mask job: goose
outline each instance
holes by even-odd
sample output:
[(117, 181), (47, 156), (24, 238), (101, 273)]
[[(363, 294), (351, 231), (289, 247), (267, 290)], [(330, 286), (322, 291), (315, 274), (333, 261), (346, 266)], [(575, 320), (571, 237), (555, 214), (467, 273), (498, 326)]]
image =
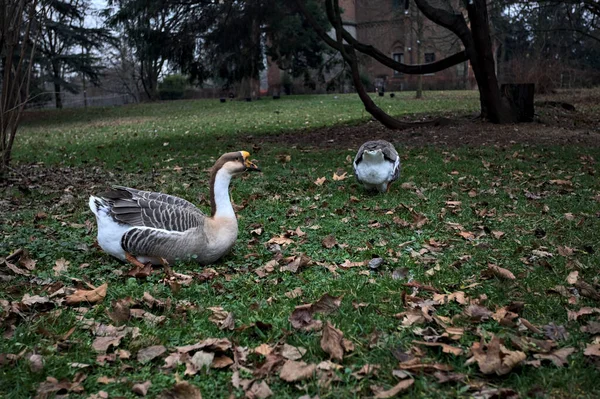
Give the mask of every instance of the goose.
[(181, 198), (163, 193), (144, 191), (116, 185), (110, 191), (90, 196), (89, 207), (96, 217), (98, 229), (97, 240), (100, 247), (107, 253), (123, 261), (127, 261), (138, 267), (144, 267), (145, 263), (160, 264), (182, 260), (193, 259), (203, 265), (213, 263), (227, 253), (235, 243), (238, 233), (238, 222), (229, 195), (229, 187), (231, 178), (246, 171), (261, 171), (249, 158), (250, 154), (245, 151), (227, 153), (221, 156), (212, 167), (210, 179), (210, 195), (211, 213), (209, 217), (191, 203)]
[(355, 175), (358, 182), (362, 184), (368, 190), (376, 190), (381, 193), (388, 191), (391, 184), (399, 178), (401, 168), (399, 155), (394, 147), (390, 142), (383, 140), (376, 140), (366, 142), (360, 147), (355, 157), (353, 164)]

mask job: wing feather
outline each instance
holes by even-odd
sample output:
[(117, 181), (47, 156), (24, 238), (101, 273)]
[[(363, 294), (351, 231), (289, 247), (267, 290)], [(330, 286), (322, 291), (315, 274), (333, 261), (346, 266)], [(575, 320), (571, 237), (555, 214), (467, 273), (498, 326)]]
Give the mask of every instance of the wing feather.
[(112, 190), (97, 195), (109, 205), (109, 215), (117, 222), (133, 226), (148, 227), (164, 230), (181, 232), (192, 228), (201, 226), (204, 222), (206, 216), (193, 204), (181, 198), (166, 194), (139, 190), (120, 186), (115, 186)]

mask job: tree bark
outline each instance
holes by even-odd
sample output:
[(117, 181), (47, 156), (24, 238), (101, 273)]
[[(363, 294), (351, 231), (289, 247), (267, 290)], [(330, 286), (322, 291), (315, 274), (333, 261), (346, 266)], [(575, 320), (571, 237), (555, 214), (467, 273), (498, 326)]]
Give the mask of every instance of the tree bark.
[(52, 71), (54, 83), (54, 87), (55, 105), (57, 109), (62, 109), (63, 107), (61, 95), (61, 87), (59, 82), (60, 76), (60, 68), (57, 62), (53, 61), (52, 62)]

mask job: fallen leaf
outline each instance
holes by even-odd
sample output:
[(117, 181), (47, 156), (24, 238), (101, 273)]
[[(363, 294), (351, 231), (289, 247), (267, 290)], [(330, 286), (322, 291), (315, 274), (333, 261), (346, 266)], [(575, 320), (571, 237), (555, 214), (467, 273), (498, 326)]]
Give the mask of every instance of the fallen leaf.
[(254, 271), (261, 279), (270, 273), (272, 273), (279, 264), (278, 260), (273, 259), (262, 266), (254, 270)]
[(334, 246), (338, 244), (336, 239), (334, 235), (329, 235), (323, 239), (322, 242), (323, 247), (330, 249), (334, 247)]
[(368, 261), (354, 262), (352, 262), (347, 259), (346, 258), (345, 262), (339, 265), (340, 267), (345, 269), (355, 267), (366, 266), (368, 263)]
[(341, 181), (346, 179), (347, 177), (347, 172), (341, 171), (343, 170), (339, 170), (335, 172), (334, 171), (333, 177), (332, 177), (334, 181)]
[(132, 303), (129, 299), (122, 299), (121, 300), (113, 301), (111, 305), (111, 309), (106, 311), (108, 316), (116, 325), (120, 325), (129, 320), (131, 316), (130, 307)]
[(579, 272), (577, 271), (571, 271), (567, 277), (567, 282), (572, 285), (576, 283), (578, 280)]
[(166, 352), (166, 348), (162, 345), (154, 345), (156, 346), (151, 346), (140, 350), (137, 355), (137, 360), (143, 364), (148, 362), (161, 355)]
[(565, 340), (569, 337), (569, 333), (566, 331), (565, 327), (561, 325), (557, 325), (552, 322), (542, 327), (546, 336), (547, 337), (554, 341), (558, 341)]
[(254, 349), (254, 353), (256, 353), (265, 356), (269, 355), (273, 350), (273, 348), (269, 345), (265, 343), (262, 344)]
[(582, 296), (598, 301), (600, 301), (600, 294), (593, 286), (586, 282), (580, 279), (578, 279), (575, 283), (574, 285), (579, 291)]
[(107, 351), (110, 346), (118, 346), (123, 336), (119, 335), (120, 336), (108, 336), (98, 337), (94, 340), (92, 344), (92, 348), (97, 352), (104, 353)]
[(97, 378), (97, 383), (106, 385), (109, 384), (116, 382), (116, 379), (111, 377), (103, 376)]
[(338, 310), (341, 305), (342, 298), (340, 295), (339, 297), (331, 296), (330, 294), (326, 293), (316, 302), (312, 306), (312, 312), (319, 313), (327, 315), (332, 313)]
[(511, 351), (502, 345), (498, 337), (494, 336), (486, 346), (480, 342), (476, 342), (472, 345), (471, 350), (472, 357), (467, 360), (467, 364), (477, 362), (479, 366), (480, 371), (485, 374), (491, 374), (504, 375), (508, 373), (515, 367), (526, 359), (526, 354), (520, 351)]
[(461, 231), (457, 234), (459, 235), (463, 238), (470, 241), (475, 239), (475, 235), (471, 232), (465, 231)]
[(195, 386), (185, 381), (176, 383), (173, 387), (162, 392), (158, 395), (157, 399), (203, 399), (200, 390)]
[(417, 341), (413, 341), (413, 343), (420, 345), (428, 346), (433, 347), (441, 347), (443, 352), (446, 353), (450, 353), (456, 356), (462, 355), (464, 351), (460, 348), (450, 345), (438, 342), (429, 342)]
[(235, 328), (235, 322), (234, 318), (233, 313), (225, 311), (222, 307), (219, 306), (215, 307), (211, 307), (207, 308), (213, 313), (209, 318), (209, 320), (219, 326), (219, 329), (223, 330), (227, 329), (232, 330)]
[(297, 360), (301, 359), (303, 355), (307, 352), (307, 349), (302, 347), (296, 347), (285, 343), (282, 350), (281, 354), (285, 359), (292, 360)]
[(283, 380), (288, 382), (292, 382), (304, 380), (310, 378), (312, 378), (316, 369), (316, 364), (308, 364), (301, 361), (287, 360), (280, 371), (279, 377)]
[(294, 243), (294, 240), (288, 237), (286, 237), (282, 235), (278, 236), (276, 236), (271, 238), (266, 244), (270, 244), (287, 245)]
[(102, 301), (105, 297), (107, 293), (107, 283), (105, 283), (100, 286), (92, 290), (87, 290), (77, 289), (73, 294), (66, 296), (65, 301), (67, 305), (79, 304), (83, 302), (87, 302), (93, 304)]
[(578, 319), (579, 317), (596, 313), (600, 314), (600, 308), (584, 307), (577, 311), (573, 311), (569, 310), (567, 312), (569, 321), (574, 321)]
[(468, 316), (472, 321), (477, 322), (483, 321), (489, 319), (493, 313), (488, 309), (482, 306), (478, 305), (470, 305), (465, 309), (464, 314)]
[(232, 344), (231, 341), (225, 338), (208, 338), (195, 344), (178, 347), (176, 348), (178, 353), (186, 353), (197, 350), (201, 349), (205, 349), (206, 351), (219, 352), (224, 352), (232, 348)]
[(557, 250), (559, 254), (560, 255), (566, 257), (572, 256), (574, 252), (575, 251), (571, 248), (567, 246), (557, 246)]
[(219, 369), (225, 368), (233, 364), (234, 362), (230, 357), (223, 355), (219, 356), (215, 356), (211, 365), (212, 368)]
[(308, 265), (311, 263), (311, 259), (304, 254), (301, 254), (285, 259), (289, 261), (286, 265), (281, 267), (279, 271), (289, 271), (295, 274), (299, 269)]
[(580, 331), (583, 332), (594, 335), (596, 334), (600, 334), (600, 322), (590, 321), (589, 321), (587, 325), (580, 328)]
[(305, 305), (296, 306), (289, 318), (291, 324), (294, 329), (299, 329), (305, 331), (309, 331), (318, 330), (322, 328), (322, 320), (314, 320), (313, 315), (312, 304), (307, 304)]
[(41, 355), (37, 354), (32, 354), (26, 359), (29, 363), (29, 368), (33, 373), (37, 373), (42, 371), (44, 367), (44, 363), (43, 358)]
[(493, 235), (495, 239), (501, 239), (505, 234), (505, 232), (499, 231), (492, 231), (492, 235)]
[(434, 377), (436, 378), (438, 383), (441, 384), (448, 382), (461, 382), (465, 380), (467, 376), (466, 375), (461, 373), (445, 372), (435, 371), (437, 372), (433, 373)]
[(302, 290), (303, 289), (299, 287), (295, 288), (295, 289), (285, 293), (284, 295), (289, 298), (292, 299), (296, 298), (301, 296), (303, 292)]
[(320, 177), (322, 178), (317, 178), (317, 180), (313, 183), (316, 184), (318, 186), (322, 186), (326, 180), (326, 177)]
[(557, 367), (562, 367), (568, 364), (568, 359), (567, 361), (568, 356), (575, 352), (575, 348), (571, 347), (563, 348), (554, 351), (548, 354), (534, 354), (534, 358), (542, 360), (549, 360), (553, 362)]
[(591, 345), (587, 345), (585, 351), (584, 350), (584, 355), (587, 356), (600, 357), (600, 344), (595, 344)]
[(510, 270), (498, 266), (494, 264), (488, 263), (488, 268), (492, 273), (498, 277), (512, 280), (516, 279), (516, 278), (513, 273), (509, 271)]
[(344, 350), (343, 342), (342, 342), (344, 333), (340, 330), (336, 329), (328, 320), (323, 330), (323, 333), (320, 344), (322, 349), (329, 354), (332, 359), (343, 360)]
[(194, 375), (198, 372), (205, 368), (208, 370), (213, 362), (215, 355), (213, 352), (209, 352), (198, 350), (192, 357), (192, 358), (186, 361), (186, 369), (184, 373), (186, 375)]
[(146, 396), (148, 390), (152, 384), (149, 380), (142, 383), (137, 383), (132, 386), (132, 392), (138, 395), (142, 396)]
[(394, 397), (400, 393), (405, 391), (409, 388), (414, 384), (414, 379), (407, 379), (401, 381), (389, 390), (385, 390), (376, 392), (375, 393), (374, 399), (383, 399), (390, 398)]
[(248, 399), (265, 399), (273, 395), (273, 393), (268, 385), (265, 381), (261, 381), (260, 383), (255, 381), (245, 393), (245, 397)]
[(54, 273), (55, 277), (61, 274), (68, 269), (69, 264), (71, 263), (63, 258), (61, 258), (57, 260), (56, 259), (55, 266), (53, 266)]

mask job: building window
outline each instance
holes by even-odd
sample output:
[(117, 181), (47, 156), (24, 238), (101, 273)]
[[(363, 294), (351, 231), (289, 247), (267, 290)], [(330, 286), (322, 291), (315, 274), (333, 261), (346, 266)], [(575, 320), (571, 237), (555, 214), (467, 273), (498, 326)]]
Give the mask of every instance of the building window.
[[(435, 53), (424, 53), (424, 63), (427, 64), (435, 62)], [(435, 73), (431, 73), (429, 74), (425, 74), (425, 76), (435, 75), (433, 74)]]
[[(392, 56), (393, 60), (400, 63), (404, 63), (404, 54), (402, 53), (393, 53)], [(404, 75), (400, 72), (396, 70), (395, 69), (393, 75), (396, 76), (401, 76)]]
[(396, 10), (400, 8), (401, 0), (392, 0), (392, 5), (394, 10)]
[(398, 10), (402, 6), (406, 14), (409, 8), (410, 0), (392, 0), (392, 6), (394, 10)]

